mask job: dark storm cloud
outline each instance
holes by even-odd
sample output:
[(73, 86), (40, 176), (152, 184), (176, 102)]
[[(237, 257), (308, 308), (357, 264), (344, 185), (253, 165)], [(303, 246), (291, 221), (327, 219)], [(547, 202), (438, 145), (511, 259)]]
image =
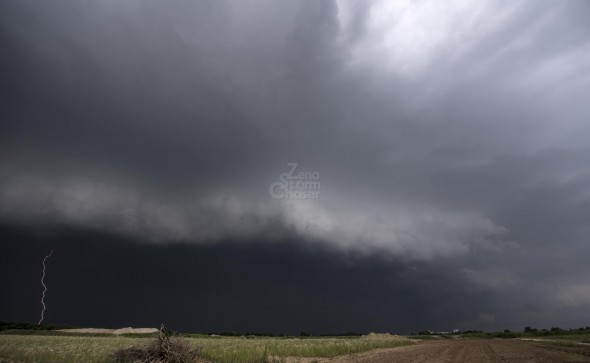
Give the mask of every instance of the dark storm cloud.
[[(581, 256), (587, 255), (589, 196), (588, 104), (590, 53), (587, 1), (569, 1), (548, 5), (530, 1), (434, 2), (375, 2), (363, 6), (341, 1), (254, 2), (212, 1), (166, 4), (146, 1), (45, 4), (21, 1), (1, 3), (1, 153), (0, 216), (5, 223), (46, 230), (65, 226), (158, 243), (180, 242), (197, 245), (234, 240), (259, 251), (264, 249), (250, 241), (289, 242), (331, 251), (337, 259), (349, 253), (359, 259), (381, 254), (395, 260), (396, 286), (412, 281), (416, 289), (404, 291), (407, 301), (442, 302), (436, 321), (461, 321), (463, 325), (502, 326), (531, 322), (575, 324), (576, 315), (590, 304), (589, 271)], [(290, 162), (297, 162), (301, 171), (320, 172), (320, 200), (275, 200), (267, 192)], [(463, 307), (460, 315), (448, 311), (459, 297), (479, 309)], [(451, 292), (423, 293), (434, 286), (452, 286)], [(416, 263), (437, 278), (413, 274)], [(378, 295), (365, 304), (388, 299)]]
[[(448, 284), (437, 268), (431, 268), (427, 263), (401, 264), (394, 260), (376, 256), (357, 258), (324, 250), (302, 248), (296, 241), (285, 241), (281, 245), (256, 242), (230, 241), (209, 246), (179, 244), (171, 246), (141, 245), (128, 240), (89, 231), (62, 230), (57, 234), (39, 238), (3, 225), (2, 235), (22, 242), (14, 247), (2, 246), (0, 271), (5, 275), (5, 288), (14, 294), (0, 302), (0, 310), (12, 312), (11, 320), (31, 321), (37, 318), (39, 255), (31, 256), (31, 250), (55, 249), (56, 253), (47, 264), (47, 321), (56, 322), (62, 321), (81, 326), (157, 326), (163, 321), (174, 329), (195, 332), (217, 332), (222, 331), (288, 333), (332, 333), (382, 331), (409, 332), (419, 329), (461, 327), (461, 315), (479, 313), (457, 283)], [(453, 306), (432, 306), (432, 300), (445, 299)]]

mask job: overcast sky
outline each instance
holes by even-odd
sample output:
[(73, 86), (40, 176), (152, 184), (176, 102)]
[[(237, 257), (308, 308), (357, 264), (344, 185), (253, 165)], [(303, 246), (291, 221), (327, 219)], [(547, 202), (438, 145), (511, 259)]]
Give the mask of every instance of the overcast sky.
[(5, 296), (0, 303), (0, 320), (37, 322), (40, 306), (40, 264), (44, 254), (56, 249), (48, 264), (48, 321), (86, 326), (154, 325), (164, 320), (186, 331), (271, 331), (275, 332), (414, 331), (425, 329), (522, 329), (525, 325), (573, 327), (590, 325), (587, 313), (590, 306), (590, 101), (590, 1), (575, 1), (273, 1), (14, 1), (0, 1), (0, 230)]

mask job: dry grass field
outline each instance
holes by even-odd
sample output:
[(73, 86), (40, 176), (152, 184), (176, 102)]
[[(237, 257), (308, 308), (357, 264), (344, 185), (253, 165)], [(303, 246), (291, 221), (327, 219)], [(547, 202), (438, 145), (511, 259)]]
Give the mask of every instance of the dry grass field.
[[(314, 338), (234, 337), (191, 337), (185, 339), (189, 345), (201, 347), (204, 360), (217, 363), (285, 362), (288, 357), (310, 357), (327, 358), (353, 354), (381, 348), (390, 348), (413, 344), (412, 340), (402, 337), (385, 335), (369, 338), (348, 337)], [(152, 337), (109, 336), (18, 335), (0, 335), (0, 359), (21, 362), (114, 362), (112, 354), (119, 349), (146, 346), (152, 341)]]
[[(237, 337), (194, 335), (180, 338), (188, 348), (200, 348), (200, 362), (223, 363), (346, 363), (354, 362), (369, 363), (404, 362), (537, 362), (541, 363), (566, 362), (590, 362), (590, 331), (568, 332), (561, 331), (560, 335), (532, 336), (519, 332), (516, 337), (499, 338), (490, 333), (422, 337), (416, 336), (412, 339), (395, 335), (383, 334), (371, 334), (361, 337), (267, 337), (247, 336)], [(71, 334), (60, 332), (5, 331), (0, 336), (0, 362), (91, 362), (116, 362), (114, 353), (127, 348), (145, 348), (154, 342), (154, 334), (135, 334), (117, 335), (92, 332)]]

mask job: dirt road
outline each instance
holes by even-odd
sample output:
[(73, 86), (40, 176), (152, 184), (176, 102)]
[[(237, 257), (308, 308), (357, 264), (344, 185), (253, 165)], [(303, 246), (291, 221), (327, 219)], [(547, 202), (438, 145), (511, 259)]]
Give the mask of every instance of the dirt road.
[(590, 347), (566, 347), (547, 345), (529, 341), (496, 339), (481, 340), (463, 339), (443, 339), (445, 340), (422, 341), (415, 345), (389, 349), (384, 349), (347, 357), (341, 357), (325, 360), (314, 360), (314, 362), (331, 363), (347, 363), (351, 362), (370, 363), (381, 363), (408, 362), (412, 363), (425, 362), (433, 363), (448, 362), (470, 362), (479, 363), (500, 362), (531, 363), (590, 362)]
[(558, 362), (583, 361), (590, 362), (590, 357), (586, 357), (549, 349), (542, 347), (531, 342), (512, 340), (462, 340), (442, 340), (421, 342), (414, 346), (409, 346), (387, 352), (380, 352), (374, 355), (363, 358), (357, 362), (370, 363), (401, 362), (522, 362)]

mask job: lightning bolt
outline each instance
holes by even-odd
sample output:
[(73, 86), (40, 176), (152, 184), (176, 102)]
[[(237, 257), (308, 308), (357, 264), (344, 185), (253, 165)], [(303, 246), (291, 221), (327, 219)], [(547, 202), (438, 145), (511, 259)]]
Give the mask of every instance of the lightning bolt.
[(41, 301), (42, 306), (41, 317), (38, 323), (39, 326), (42, 322), (44, 318), (44, 313), (46, 309), (46, 306), (44, 301), (45, 297), (45, 293), (47, 292), (47, 287), (44, 282), (45, 276), (45, 271), (46, 267), (45, 263), (48, 258), (52, 255), (53, 251), (53, 248), (50, 253), (43, 259), (43, 268), (42, 272), (41, 283), (43, 287), (43, 289)]

